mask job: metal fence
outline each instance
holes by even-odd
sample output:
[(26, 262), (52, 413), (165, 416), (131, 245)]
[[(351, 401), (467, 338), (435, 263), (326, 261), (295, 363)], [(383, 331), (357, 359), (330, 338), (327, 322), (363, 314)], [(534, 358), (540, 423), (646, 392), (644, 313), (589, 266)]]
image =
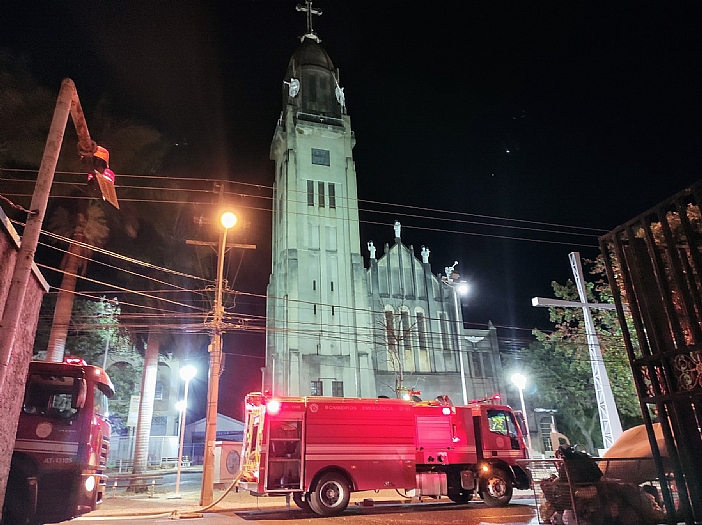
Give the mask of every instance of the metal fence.
[[(655, 461), (662, 478), (663, 468), (660, 461), (663, 456), (668, 457), (680, 501), (680, 512), (686, 524), (702, 523), (702, 369), (702, 180), (600, 238), (600, 244), (622, 331)], [(658, 446), (653, 426), (656, 421), (660, 424), (665, 446)]]
[[(150, 468), (164, 468), (174, 465), (177, 461), (179, 445), (179, 436), (150, 436), (147, 463)], [(135, 436), (120, 436), (112, 439), (108, 459), (108, 468), (115, 469), (121, 473), (131, 469), (134, 454), (135, 442)], [(202, 465), (204, 453), (204, 443), (186, 443), (183, 450), (184, 465)]]
[[(575, 459), (548, 459), (519, 461), (530, 470), (538, 513), (539, 523), (547, 524), (588, 525), (646, 525), (678, 523), (679, 502), (674, 484), (667, 478), (662, 485), (656, 476), (656, 467), (652, 458), (602, 459), (587, 457)], [(661, 493), (667, 490), (671, 496), (673, 508), (667, 510)]]

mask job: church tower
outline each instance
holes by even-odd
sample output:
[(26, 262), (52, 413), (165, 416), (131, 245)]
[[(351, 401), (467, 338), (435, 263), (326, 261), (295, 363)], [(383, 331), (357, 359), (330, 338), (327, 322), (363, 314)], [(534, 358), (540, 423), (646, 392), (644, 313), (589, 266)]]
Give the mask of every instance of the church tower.
[(338, 73), (312, 28), (312, 15), (322, 14), (308, 2), (297, 8), (307, 14), (307, 31), (290, 60), (283, 82), (283, 111), (277, 124), (270, 151), (270, 158), (275, 161), (272, 270), (267, 292), (267, 349), (264, 388), (276, 395), (314, 395), (360, 397), (374, 397), (376, 390), (371, 358), (372, 332), (366, 275), (360, 248), (356, 174), (352, 152), (355, 141)]

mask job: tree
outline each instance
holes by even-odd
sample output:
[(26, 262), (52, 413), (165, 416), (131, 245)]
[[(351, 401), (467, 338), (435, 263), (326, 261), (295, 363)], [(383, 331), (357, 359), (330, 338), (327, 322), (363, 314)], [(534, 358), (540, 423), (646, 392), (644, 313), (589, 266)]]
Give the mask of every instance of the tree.
[[(137, 350), (131, 332), (120, 323), (121, 309), (118, 303), (103, 297), (97, 300), (76, 299), (73, 305), (72, 323), (66, 339), (66, 353), (83, 359), (89, 364), (103, 367), (108, 353), (112, 364), (108, 367), (107, 372), (115, 387), (115, 395), (110, 401), (110, 420), (113, 426), (113, 434), (119, 435), (120, 431), (126, 424), (131, 394), (139, 392), (133, 387), (139, 383), (143, 359)], [(50, 298), (43, 302), (34, 348), (35, 355), (41, 355), (46, 347), (51, 327), (50, 317), (55, 308), (55, 298)]]
[(37, 166), (41, 158), (48, 134), (53, 111), (56, 103), (56, 93), (38, 84), (28, 71), (24, 62), (5, 51), (0, 50), (0, 166), (25, 168)]
[(388, 385), (398, 399), (406, 395), (410, 395), (416, 385), (408, 387), (408, 377), (415, 371), (414, 354), (412, 347), (412, 339), (418, 331), (417, 323), (413, 322), (408, 307), (402, 303), (394, 305), (381, 305), (381, 310), (373, 312), (375, 331), (376, 359), (379, 371), (385, 369), (393, 372), (395, 377), (394, 386)]
[[(591, 366), (582, 312), (580, 308), (562, 308), (550, 307), (550, 320), (556, 325), (553, 332), (534, 331), (537, 341), (529, 346), (523, 367), (536, 386), (536, 390), (531, 393), (531, 402), (536, 406), (552, 407), (558, 410), (557, 417), (560, 429), (574, 441), (584, 444), (591, 452), (602, 447), (602, 440)], [(605, 364), (620, 418), (625, 429), (642, 422), (640, 409), (619, 323), (615, 311), (592, 309), (593, 316)], [(603, 264), (599, 261), (588, 261), (595, 264), (590, 273), (598, 277), (596, 282), (587, 283), (587, 294), (590, 301), (605, 303), (613, 303), (611, 290), (604, 274)], [(569, 280), (566, 284), (552, 283), (556, 298), (574, 301), (580, 301), (575, 283)]]
[(66, 237), (71, 236), (74, 243), (70, 244), (61, 264), (61, 268), (64, 272), (55, 307), (52, 326), (47, 348), (46, 361), (59, 362), (63, 360), (65, 347), (74, 301), (77, 278), (85, 273), (88, 262), (92, 255), (92, 249), (86, 246), (102, 247), (105, 243), (109, 234), (103, 211), (100, 204), (93, 202), (82, 210), (72, 214), (64, 207), (58, 208), (51, 218), (48, 225), (49, 230)]
[[(75, 242), (71, 243), (62, 264), (64, 275), (59, 299), (57, 303), (47, 357), (51, 361), (61, 361), (76, 283), (76, 270), (85, 270), (93, 251), (84, 244), (101, 248), (107, 241), (111, 230), (120, 229), (132, 238), (136, 237), (139, 226), (138, 211), (131, 205), (124, 206), (120, 213), (106, 209), (109, 205), (97, 198), (85, 203), (86, 186), (81, 185), (74, 190), (72, 197), (78, 197), (78, 205), (59, 207), (49, 221), (49, 229), (56, 228), (61, 230), (63, 236), (72, 238)], [(121, 119), (110, 112), (108, 103), (103, 100), (98, 106), (92, 128), (94, 136), (98, 136), (111, 152), (111, 164), (116, 173), (156, 169), (162, 162), (168, 151), (168, 143), (164, 136), (154, 129), (127, 119)], [(81, 170), (76, 158), (66, 160), (66, 169)]]

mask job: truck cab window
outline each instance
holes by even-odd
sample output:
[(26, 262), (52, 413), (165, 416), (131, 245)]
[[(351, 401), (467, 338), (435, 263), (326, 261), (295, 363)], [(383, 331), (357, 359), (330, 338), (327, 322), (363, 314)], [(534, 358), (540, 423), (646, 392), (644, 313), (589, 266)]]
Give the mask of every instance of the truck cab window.
[(96, 385), (94, 388), (94, 409), (96, 413), (104, 417), (109, 417), (108, 404), (108, 398)]
[(518, 436), (516, 424), (511, 413), (508, 413), (502, 410), (488, 410), (487, 415), (489, 424), (489, 428), (491, 432), (499, 433), (515, 439)]
[(73, 377), (32, 374), (28, 379), (25, 392), (23, 411), (28, 414), (42, 415), (60, 419), (70, 419), (79, 411), (78, 400), (80, 393), (80, 380)]

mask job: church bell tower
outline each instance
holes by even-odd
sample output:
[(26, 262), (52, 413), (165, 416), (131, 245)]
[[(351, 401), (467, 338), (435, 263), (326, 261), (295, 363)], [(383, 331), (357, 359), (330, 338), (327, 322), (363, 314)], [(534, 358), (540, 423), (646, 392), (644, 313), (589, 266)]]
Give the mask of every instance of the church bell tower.
[(352, 152), (355, 142), (338, 73), (312, 28), (312, 16), (322, 14), (308, 2), (296, 8), (307, 14), (307, 30), (289, 62), (283, 82), (283, 110), (275, 130), (269, 157), (275, 162), (272, 270), (267, 292), (267, 341), (264, 389), (276, 395), (306, 396), (310, 395), (361, 397), (375, 396), (376, 389), (370, 350), (372, 346), (372, 330), (365, 273), (360, 247), (356, 173)]

